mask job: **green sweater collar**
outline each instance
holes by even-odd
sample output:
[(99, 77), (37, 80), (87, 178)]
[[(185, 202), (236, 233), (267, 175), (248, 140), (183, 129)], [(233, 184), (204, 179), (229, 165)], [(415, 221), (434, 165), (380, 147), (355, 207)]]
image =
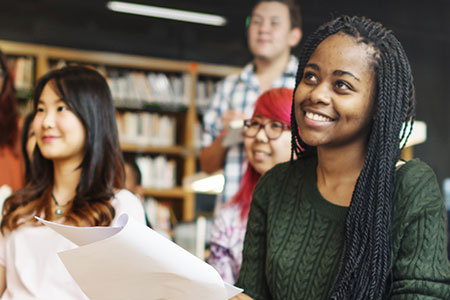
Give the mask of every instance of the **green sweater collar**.
[(303, 199), (307, 199), (307, 200), (318, 214), (322, 215), (333, 220), (345, 222), (345, 219), (349, 208), (344, 206), (340, 206), (332, 203), (325, 199), (320, 193), (317, 186), (317, 176), (316, 172), (317, 168), (317, 157), (313, 156), (313, 157), (307, 159), (305, 168), (302, 168), (305, 173), (306, 177), (306, 183), (304, 191)]

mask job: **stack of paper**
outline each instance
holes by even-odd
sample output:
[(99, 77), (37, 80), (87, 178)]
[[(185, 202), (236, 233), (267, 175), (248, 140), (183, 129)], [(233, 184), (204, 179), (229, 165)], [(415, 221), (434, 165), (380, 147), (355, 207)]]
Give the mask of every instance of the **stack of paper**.
[(161, 300), (165, 299), (176, 300), (225, 300), (239, 294), (242, 290), (225, 283), (215, 269), (179, 246), (142, 224), (123, 214), (118, 219), (119, 227), (74, 227), (46, 221), (38, 218), (43, 223), (79, 246), (74, 249), (60, 252), (59, 256), (74, 279), (87, 296), (92, 300), (147, 299)]

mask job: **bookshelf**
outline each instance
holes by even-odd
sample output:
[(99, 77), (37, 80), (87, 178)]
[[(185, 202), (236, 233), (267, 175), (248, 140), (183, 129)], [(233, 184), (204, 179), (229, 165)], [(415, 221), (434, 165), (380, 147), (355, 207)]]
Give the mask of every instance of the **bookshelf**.
[[(165, 59), (100, 51), (91, 51), (65, 48), (43, 45), (0, 40), (0, 49), (9, 57), (17, 58), (24, 57), (33, 61), (30, 86), (34, 86), (35, 80), (47, 72), (53, 67), (62, 61), (91, 65), (107, 76), (114, 96), (124, 91), (113, 89), (124, 82), (127, 76), (135, 80), (143, 80), (143, 76), (150, 77), (167, 76), (175, 86), (181, 81), (184, 85), (182, 95), (178, 92), (165, 99), (160, 94), (155, 101), (130, 101), (126, 98), (127, 92), (119, 99), (114, 98), (118, 114), (126, 115), (129, 119), (138, 118), (137, 123), (147, 124), (149, 119), (160, 119), (164, 117), (172, 121), (174, 134), (172, 142), (162, 141), (155, 137), (149, 140), (141, 141), (131, 138), (125, 141), (121, 140), (121, 147), (124, 152), (152, 158), (162, 156), (175, 163), (176, 167), (173, 187), (167, 188), (161, 188), (150, 186), (142, 188), (144, 195), (155, 198), (159, 201), (172, 205), (178, 219), (182, 221), (192, 221), (195, 217), (195, 196), (192, 191), (185, 190), (182, 186), (182, 178), (196, 173), (196, 162), (200, 136), (197, 103), (196, 99), (199, 77), (203, 79), (210, 77), (216, 80), (233, 73), (239, 72), (241, 68), (226, 66)], [(22, 91), (24, 98), (30, 97), (32, 91)], [(140, 98), (145, 91), (140, 91), (135, 98)], [(203, 94), (202, 99), (210, 96)], [(119, 80), (113, 84), (110, 80)], [(211, 93), (211, 81), (208, 88)], [(126, 74), (122, 78), (120, 74)]]

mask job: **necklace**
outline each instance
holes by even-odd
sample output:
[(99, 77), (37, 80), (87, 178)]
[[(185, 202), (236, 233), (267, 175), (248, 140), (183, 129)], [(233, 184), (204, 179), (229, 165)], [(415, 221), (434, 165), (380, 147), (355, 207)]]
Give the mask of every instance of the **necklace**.
[(55, 210), (55, 214), (59, 216), (62, 215), (63, 211), (64, 208), (69, 205), (71, 201), (70, 201), (67, 203), (63, 205), (60, 205), (56, 199), (52, 191), (51, 196), (56, 206), (58, 206)]

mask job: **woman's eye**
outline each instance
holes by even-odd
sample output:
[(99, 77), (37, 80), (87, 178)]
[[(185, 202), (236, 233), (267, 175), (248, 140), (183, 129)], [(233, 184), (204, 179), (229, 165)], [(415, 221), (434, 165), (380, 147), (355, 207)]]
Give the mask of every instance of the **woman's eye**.
[(312, 83), (317, 81), (315, 74), (310, 72), (305, 72), (304, 76), (304, 80), (309, 83)]
[(340, 80), (338, 80), (335, 85), (336, 85), (336, 87), (340, 90), (352, 90), (351, 86), (345, 82)]
[(60, 106), (56, 109), (59, 111), (64, 111), (69, 109), (65, 106)]
[(284, 126), (280, 123), (273, 122), (275, 123), (271, 123), (271, 127), (275, 129), (279, 129), (283, 127)]
[(38, 112), (43, 112), (44, 110), (44, 108), (40, 107), (39, 107), (35, 110)]
[(257, 121), (251, 121), (250, 123), (250, 127), (259, 127), (260, 125), (261, 124)]

